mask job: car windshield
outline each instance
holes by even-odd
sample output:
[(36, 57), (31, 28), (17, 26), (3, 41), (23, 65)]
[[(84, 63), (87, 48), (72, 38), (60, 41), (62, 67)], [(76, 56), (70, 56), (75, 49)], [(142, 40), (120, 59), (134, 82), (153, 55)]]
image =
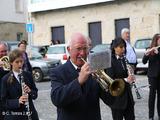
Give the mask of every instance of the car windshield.
[(100, 44), (102, 45), (97, 45), (90, 51), (95, 52), (99, 52), (110, 48), (110, 44)]
[(36, 47), (31, 48), (37, 51), (39, 51), (39, 49), (40, 48)]
[(138, 40), (135, 44), (135, 48), (138, 49), (145, 49), (150, 46), (151, 40)]
[(43, 57), (40, 53), (33, 49), (31, 49), (31, 53), (32, 57), (30, 58), (35, 59), (43, 58)]
[(65, 47), (63, 46), (58, 46), (54, 47), (49, 47), (47, 53), (45, 54), (62, 54), (66, 53)]

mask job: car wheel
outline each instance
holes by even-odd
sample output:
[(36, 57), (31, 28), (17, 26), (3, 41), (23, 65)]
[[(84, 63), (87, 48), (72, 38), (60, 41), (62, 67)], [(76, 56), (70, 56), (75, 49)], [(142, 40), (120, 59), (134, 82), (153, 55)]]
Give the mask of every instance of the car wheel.
[(34, 70), (35, 72), (33, 76), (33, 78), (35, 82), (39, 82), (43, 80), (43, 75), (41, 70), (40, 69), (36, 69)]

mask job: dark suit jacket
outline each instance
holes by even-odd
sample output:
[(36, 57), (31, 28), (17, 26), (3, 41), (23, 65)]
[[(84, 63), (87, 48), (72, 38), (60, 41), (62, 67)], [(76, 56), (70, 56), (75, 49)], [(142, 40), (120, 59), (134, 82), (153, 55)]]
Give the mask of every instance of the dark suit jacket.
[(69, 59), (68, 59), (66, 63), (53, 69), (52, 69), (50, 77), (51, 79), (51, 88), (52, 86), (51, 93), (51, 100), (53, 103), (57, 108), (57, 114), (58, 112), (57, 120), (101, 120), (100, 112), (99, 99), (100, 98), (107, 104), (113, 104), (114, 100), (114, 96), (113, 98), (109, 93), (107, 93), (101, 89), (97, 82), (91, 78), (91, 76), (87, 79), (86, 86), (86, 91), (83, 93), (81, 89), (81, 87), (78, 81), (78, 73), (75, 69), (71, 63)]
[[(28, 70), (29, 72), (30, 70), (31, 74), (33, 69), (29, 61), (27, 53), (24, 51), (25, 55), (26, 55), (27, 65), (29, 70)], [(22, 68), (24, 71), (25, 64), (23, 64)]]
[[(14, 76), (14, 81), (13, 83), (9, 83), (8, 80), (10, 73), (7, 74), (7, 75), (3, 77), (2, 82), (1, 95), (2, 95), (1, 97), (3, 105), (9, 112), (7, 112), (11, 115), (6, 115), (5, 118), (5, 120), (27, 120), (27, 116), (25, 115), (12, 115), (11, 111), (14, 112), (20, 113), (23, 112), (25, 113), (27, 110), (25, 106), (21, 104), (19, 106), (19, 99), (22, 95), (22, 91), (21, 84), (17, 81), (15, 77)], [(24, 80), (26, 85), (30, 87), (31, 90), (31, 94), (29, 94), (29, 102), (30, 110), (32, 113), (32, 120), (38, 120), (38, 115), (33, 104), (32, 99), (35, 100), (37, 98), (38, 94), (37, 95), (38, 90), (32, 78), (32, 76), (30, 72), (24, 71), (23, 74)]]
[(157, 50), (159, 51), (158, 54), (146, 56), (145, 54), (143, 57), (143, 63), (146, 64), (149, 59), (149, 63), (147, 75), (149, 77), (158, 77), (158, 76), (160, 73), (160, 48)]
[[(0, 67), (0, 91), (1, 89), (2, 80), (3, 76), (4, 76), (10, 72), (8, 71), (4, 71), (2, 67)], [(0, 93), (0, 102), (1, 100), (1, 91)]]
[[(110, 76), (113, 80), (116, 79), (123, 79), (128, 77), (126, 66), (124, 58), (123, 60), (123, 64), (125, 68), (125, 71), (123, 68), (121, 64), (114, 55), (114, 57), (113, 57), (112, 58), (111, 63), (111, 67), (106, 69), (105, 70), (106, 74)], [(134, 102), (131, 90), (130, 84), (124, 80), (125, 84), (125, 88), (121, 95), (117, 96), (114, 104), (110, 106), (113, 109), (119, 109), (123, 110), (127, 107), (127, 103), (130, 102), (134, 105)]]

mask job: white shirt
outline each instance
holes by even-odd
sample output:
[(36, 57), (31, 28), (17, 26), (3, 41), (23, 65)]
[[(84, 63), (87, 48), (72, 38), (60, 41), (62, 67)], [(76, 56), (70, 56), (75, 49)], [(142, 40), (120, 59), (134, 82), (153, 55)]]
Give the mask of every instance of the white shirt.
[[(118, 61), (119, 58), (122, 59), (124, 58), (117, 55), (115, 55)], [(127, 78), (124, 78), (125, 81), (127, 81)]]
[(129, 42), (130, 41), (126, 41), (125, 39), (126, 45), (126, 57), (129, 63), (136, 63), (136, 55), (133, 49), (133, 48)]
[(76, 71), (78, 67), (78, 66), (75, 65), (71, 60), (70, 58), (70, 61), (75, 69)]
[(124, 58), (117, 55), (115, 55), (118, 61), (119, 58), (122, 59)]
[(20, 82), (18, 75), (21, 74), (14, 71), (13, 72), (13, 73), (19, 83), (20, 83)]

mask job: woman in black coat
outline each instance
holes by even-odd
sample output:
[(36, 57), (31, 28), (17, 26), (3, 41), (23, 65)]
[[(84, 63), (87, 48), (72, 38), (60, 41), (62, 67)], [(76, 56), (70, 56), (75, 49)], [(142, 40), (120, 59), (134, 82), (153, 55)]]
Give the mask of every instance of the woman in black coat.
[[(7, 109), (7, 112), (5, 112), (5, 116), (4, 120), (28, 120), (28, 114), (32, 114), (31, 115), (32, 120), (39, 120), (37, 112), (32, 101), (32, 99), (34, 100), (37, 98), (38, 94), (37, 95), (38, 90), (33, 80), (31, 73), (26, 71), (23, 71), (21, 74), (23, 77), (25, 83), (24, 88), (23, 90), (22, 90), (22, 82), (19, 76), (20, 72), (20, 68), (22, 68), (23, 62), (23, 56), (21, 51), (17, 49), (16, 49), (12, 51), (11, 52), (9, 56), (11, 69), (10, 68), (10, 73), (3, 77), (2, 80), (1, 97), (3, 106)], [(26, 106), (25, 103), (25, 101), (26, 103), (28, 98), (29, 108), (30, 110), (28, 111)], [(24, 91), (28, 95), (22, 95), (22, 92), (24, 90)]]
[[(126, 120), (135, 120), (134, 107), (134, 102), (131, 90), (130, 83), (134, 81), (134, 77), (133, 75), (129, 75), (128, 77), (125, 60), (123, 56), (123, 52), (124, 54), (126, 49), (126, 44), (124, 40), (121, 38), (117, 38), (113, 40), (112, 41), (111, 46), (112, 54), (111, 63), (111, 67), (106, 69), (105, 71), (113, 80), (116, 79), (123, 79), (125, 83), (125, 88), (122, 94), (116, 97), (116, 99), (113, 105), (110, 106), (111, 110), (112, 110), (112, 114), (113, 120), (123, 120), (123, 117)], [(133, 70), (132, 71), (133, 73)]]
[(154, 108), (155, 104), (156, 90), (157, 92), (157, 110), (159, 118), (159, 120), (160, 120), (160, 48), (156, 49), (158, 48), (155, 47), (160, 46), (160, 34), (155, 34), (151, 42), (150, 48), (146, 49), (151, 51), (146, 53), (145, 54), (143, 58), (143, 63), (146, 64), (148, 60), (149, 62), (148, 73), (147, 73), (149, 84), (152, 85), (148, 88), (150, 88), (149, 95), (149, 119), (152, 120), (154, 119)]

